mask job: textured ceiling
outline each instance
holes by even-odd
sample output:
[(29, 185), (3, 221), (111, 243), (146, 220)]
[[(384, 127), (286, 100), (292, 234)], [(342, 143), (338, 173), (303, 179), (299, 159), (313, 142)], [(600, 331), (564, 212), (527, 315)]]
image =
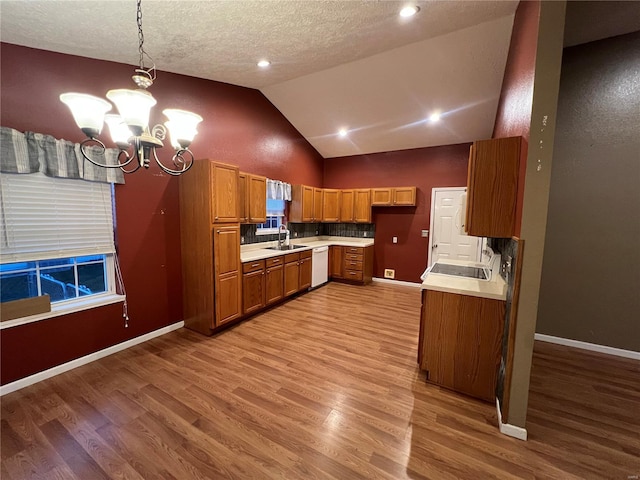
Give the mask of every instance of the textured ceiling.
[[(145, 0), (142, 4), (145, 48), (160, 70), (261, 89), (274, 104), (325, 157), (465, 142), (491, 135), (517, 1), (418, 1), (421, 11), (410, 19), (401, 19), (397, 14), (406, 1), (308, 0), (221, 0), (201, 1)], [(0, 37), (3, 42), (134, 65), (138, 62), (135, 0), (88, 1), (2, 0), (0, 4)], [(438, 126), (430, 129), (418, 124), (434, 108), (446, 113)], [(337, 138), (335, 130), (343, 126), (353, 129), (348, 138)], [(273, 62), (268, 70), (259, 69), (255, 62), (264, 57)]]

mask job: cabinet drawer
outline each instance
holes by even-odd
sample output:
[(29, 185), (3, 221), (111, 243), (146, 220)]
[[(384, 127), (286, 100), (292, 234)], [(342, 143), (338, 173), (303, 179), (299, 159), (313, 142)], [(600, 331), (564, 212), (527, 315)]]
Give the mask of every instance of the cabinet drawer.
[(247, 273), (257, 271), (264, 269), (265, 265), (265, 261), (263, 260), (258, 260), (260, 261), (247, 262), (242, 264), (243, 272), (243, 273)]
[(300, 259), (309, 258), (313, 257), (312, 256), (312, 250), (308, 250), (300, 252)]
[(360, 254), (348, 253), (346, 254), (345, 255), (345, 260), (350, 261), (363, 261), (363, 254)]
[(284, 255), (284, 261), (285, 263), (298, 262), (300, 258), (300, 253), (292, 253)]
[(277, 256), (279, 257), (269, 258), (265, 260), (266, 267), (270, 267), (283, 264), (284, 258), (283, 256)]
[(348, 254), (361, 254), (361, 256), (364, 252), (362, 247), (344, 247), (345, 249), (345, 253)]
[(364, 270), (363, 269), (363, 262), (361, 261), (349, 260), (345, 260), (344, 266), (345, 270), (360, 271)]
[(345, 270), (345, 273), (344, 278), (351, 280), (363, 281), (363, 272), (361, 271), (349, 270)]

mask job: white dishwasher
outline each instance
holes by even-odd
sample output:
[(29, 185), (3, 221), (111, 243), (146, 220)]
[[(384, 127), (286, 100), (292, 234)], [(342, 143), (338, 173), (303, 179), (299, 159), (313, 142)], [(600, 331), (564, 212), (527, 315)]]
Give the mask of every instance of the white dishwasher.
[(325, 283), (328, 281), (328, 266), (329, 246), (324, 246), (322, 247), (317, 247), (312, 250), (312, 280), (311, 287), (313, 288)]

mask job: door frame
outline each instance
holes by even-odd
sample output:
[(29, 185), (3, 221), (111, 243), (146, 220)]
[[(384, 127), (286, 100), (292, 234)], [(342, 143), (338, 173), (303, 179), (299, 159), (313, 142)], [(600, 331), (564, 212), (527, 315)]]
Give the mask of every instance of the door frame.
[[(435, 197), (437, 192), (454, 191), (460, 191), (467, 192), (467, 186), (460, 186), (458, 187), (436, 187), (432, 188), (431, 197), (430, 222), (429, 231), (428, 254), (428, 258), (427, 265), (429, 268), (432, 264), (432, 249), (434, 228), (435, 206)], [(479, 248), (482, 248), (480, 243)]]

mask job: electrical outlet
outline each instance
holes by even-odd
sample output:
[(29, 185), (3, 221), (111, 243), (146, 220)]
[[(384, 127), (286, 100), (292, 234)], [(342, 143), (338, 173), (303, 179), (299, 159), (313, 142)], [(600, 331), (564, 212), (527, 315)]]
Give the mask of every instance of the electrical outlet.
[(396, 244), (398, 243), (398, 239), (397, 236), (393, 236), (395, 237), (392, 237), (392, 243)]
[(365, 232), (367, 231), (363, 232), (363, 237), (365, 237), (366, 239), (367, 235), (367, 232)]
[(241, 236), (240, 241), (241, 244), (244, 244), (245, 242), (245, 237), (243, 236)]
[(421, 237), (425, 237), (425, 238), (429, 236), (429, 230), (421, 230)]
[(395, 270), (393, 269), (385, 269), (384, 272), (384, 278), (390, 279), (394, 279), (395, 277)]

